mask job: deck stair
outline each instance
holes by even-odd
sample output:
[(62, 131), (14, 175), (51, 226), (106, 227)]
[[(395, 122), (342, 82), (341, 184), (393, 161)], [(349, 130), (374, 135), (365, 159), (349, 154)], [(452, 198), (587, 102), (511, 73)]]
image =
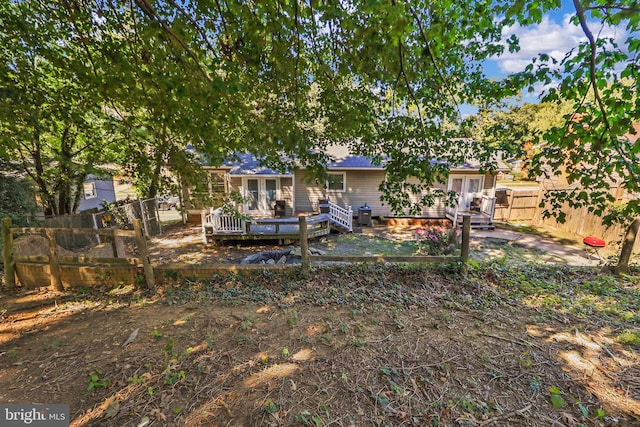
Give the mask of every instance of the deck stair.
[(340, 206), (327, 201), (326, 206), (328, 206), (330, 220), (331, 226), (339, 231), (346, 232), (353, 232), (353, 211), (351, 206), (344, 208)]
[(459, 211), (456, 216), (449, 213), (445, 214), (454, 224), (457, 228), (462, 228), (463, 220), (463, 216), (468, 215), (470, 216), (470, 225), (472, 229), (489, 229), (491, 230), (495, 228), (492, 221), (490, 216), (483, 213), (471, 212), (465, 212)]

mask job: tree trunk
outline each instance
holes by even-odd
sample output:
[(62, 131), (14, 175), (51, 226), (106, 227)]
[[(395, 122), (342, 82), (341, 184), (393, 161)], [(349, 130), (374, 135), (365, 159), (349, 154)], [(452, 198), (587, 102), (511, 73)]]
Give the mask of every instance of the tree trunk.
[(614, 269), (614, 273), (619, 274), (628, 271), (629, 267), (629, 262), (631, 257), (638, 232), (640, 229), (640, 217), (634, 220), (631, 224), (627, 230), (622, 246), (619, 259), (618, 265)]

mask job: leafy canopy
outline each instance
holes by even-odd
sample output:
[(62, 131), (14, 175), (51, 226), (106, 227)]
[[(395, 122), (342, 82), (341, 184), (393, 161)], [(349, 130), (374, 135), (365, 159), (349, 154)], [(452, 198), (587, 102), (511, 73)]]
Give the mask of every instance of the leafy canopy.
[[(551, 170), (564, 168), (581, 180), (578, 163), (554, 163), (567, 148), (577, 150), (571, 158), (593, 165), (594, 176), (584, 183), (597, 187), (607, 173), (617, 173), (633, 190), (638, 184), (637, 147), (620, 145), (619, 139), (638, 118), (638, 5), (630, 0), (613, 4), (603, 0), (584, 3), (576, 0), (574, 22), (582, 28), (586, 40), (560, 61), (541, 54), (525, 71), (502, 80), (492, 80), (483, 73), (483, 61), (519, 48), (517, 38), (503, 36), (504, 26), (539, 24), (546, 12), (561, 7), (558, 1), (376, 1), (302, 2), (295, 0), (245, 2), (214, 0), (192, 2), (133, 0), (129, 2), (64, 0), (55, 4), (26, 0), (0, 5), (1, 42), (18, 47), (14, 52), (5, 52), (0, 79), (8, 94), (2, 104), (4, 156), (23, 159), (25, 168), (38, 168), (38, 154), (30, 147), (47, 141), (45, 165), (72, 164), (83, 173), (102, 160), (116, 160), (152, 194), (162, 185), (161, 170), (169, 165), (187, 181), (199, 163), (182, 149), (188, 143), (215, 164), (234, 152), (252, 152), (273, 166), (285, 167), (291, 158), (320, 171), (325, 158), (323, 147), (339, 142), (378, 161), (390, 155), (385, 199), (396, 209), (420, 210), (420, 204), (432, 204), (439, 193), (428, 193), (434, 182), (445, 182), (449, 169), (474, 155), (488, 170), (496, 166), (491, 155), (497, 146), (481, 140), (472, 148), (451, 137), (473, 135), (460, 114), (462, 105), (491, 105), (542, 83), (549, 85), (545, 101), (569, 101), (588, 127), (570, 126), (571, 120), (544, 136)], [(623, 26), (628, 33), (621, 47), (592, 29), (592, 25)], [(68, 160), (54, 157), (68, 138), (67, 127), (76, 138)], [(596, 157), (577, 147), (590, 145), (606, 155)], [(400, 184), (412, 175), (419, 183), (405, 188)], [(427, 193), (416, 203), (410, 201), (410, 192)], [(64, 168), (50, 174), (75, 176)], [(7, 122), (12, 116), (20, 118), (20, 127)], [(595, 102), (583, 102), (590, 92)], [(93, 153), (87, 158), (78, 158), (79, 153)]]

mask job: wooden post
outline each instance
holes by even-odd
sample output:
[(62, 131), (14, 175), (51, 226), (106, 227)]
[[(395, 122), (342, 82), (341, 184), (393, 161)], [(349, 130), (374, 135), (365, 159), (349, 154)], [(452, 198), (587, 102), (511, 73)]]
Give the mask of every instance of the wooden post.
[(470, 230), (470, 215), (463, 215), (462, 239), (461, 246), (461, 254), (462, 271), (465, 275), (467, 271), (467, 263), (469, 259)]
[(619, 274), (628, 271), (629, 265), (630, 260), (637, 235), (640, 230), (640, 217), (634, 220), (627, 230), (625, 237), (623, 241), (618, 264), (614, 269), (615, 274)]
[(308, 234), (306, 218), (307, 217), (301, 216), (299, 218), (299, 233), (300, 239), (301, 259), (303, 271), (308, 271), (310, 266), (310, 261), (308, 239)]
[(64, 287), (62, 283), (61, 276), (59, 261), (58, 251), (58, 247), (56, 239), (55, 230), (53, 229), (47, 229), (45, 233), (48, 240), (49, 246), (49, 253), (50, 279), (50, 284), (53, 290), (62, 292), (64, 291)]
[(2, 218), (2, 230), (3, 252), (4, 271), (5, 285), (7, 290), (10, 290), (14, 288), (16, 283), (15, 276), (15, 264), (13, 258), (13, 236), (11, 232), (12, 221), (11, 218)]
[(145, 214), (145, 206), (142, 199), (138, 199), (140, 207), (142, 222), (144, 229), (144, 233), (147, 237), (149, 234), (147, 217)]
[(111, 229), (112, 232), (110, 237), (112, 248), (113, 254), (113, 258), (118, 258), (118, 252), (116, 238), (115, 233), (113, 233), (113, 229)]
[(155, 287), (155, 279), (154, 272), (149, 260), (149, 254), (145, 237), (143, 234), (140, 219), (134, 219), (133, 223), (136, 240), (138, 246), (140, 258), (142, 259), (143, 266), (145, 279), (147, 287), (151, 288)]
[[(201, 209), (201, 228), (203, 243), (206, 246), (208, 243), (207, 235), (206, 232), (207, 232), (205, 224), (206, 222), (206, 216), (207, 214), (205, 209)], [(212, 223), (212, 227), (213, 225), (213, 218), (211, 219)]]
[(539, 189), (536, 201), (535, 209), (533, 218), (532, 223), (535, 224), (541, 224), (542, 222), (542, 209), (540, 206), (543, 200), (545, 194), (546, 188), (543, 188), (543, 183), (539, 184)]

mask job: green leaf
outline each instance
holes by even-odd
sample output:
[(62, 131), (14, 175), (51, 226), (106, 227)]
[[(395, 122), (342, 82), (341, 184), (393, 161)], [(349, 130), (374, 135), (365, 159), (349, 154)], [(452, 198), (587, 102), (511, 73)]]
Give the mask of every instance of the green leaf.
[(560, 408), (564, 406), (565, 404), (565, 400), (560, 396), (556, 394), (552, 394), (550, 397), (551, 402), (554, 407), (556, 408)]
[(579, 402), (578, 406), (582, 414), (585, 418), (588, 417), (589, 413), (587, 408), (583, 405), (580, 403)]

